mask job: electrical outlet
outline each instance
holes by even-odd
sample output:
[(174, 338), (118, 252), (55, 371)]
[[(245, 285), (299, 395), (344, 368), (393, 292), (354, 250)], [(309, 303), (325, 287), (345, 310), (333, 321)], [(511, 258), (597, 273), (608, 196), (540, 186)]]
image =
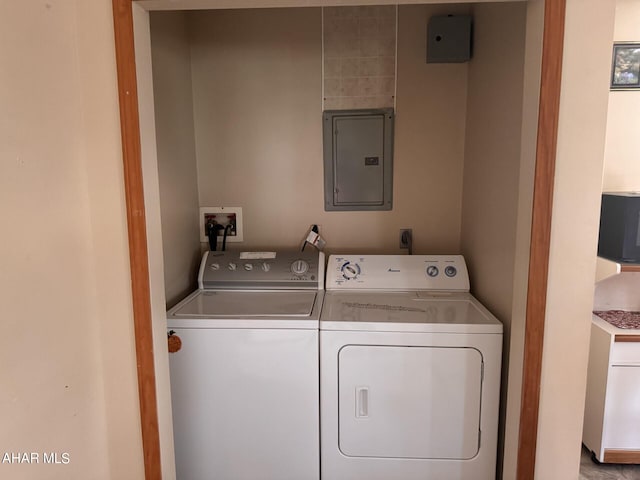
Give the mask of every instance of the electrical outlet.
[(411, 242), (412, 230), (413, 229), (400, 229), (399, 244), (399, 248), (402, 249), (408, 249)]
[(207, 234), (207, 225), (211, 223), (220, 226), (219, 239), (221, 242), (223, 235), (223, 230), (227, 225), (231, 225), (231, 229), (228, 231), (227, 242), (243, 242), (242, 207), (225, 207), (219, 206), (217, 207), (200, 207), (200, 214), (199, 218), (200, 230), (200, 241), (207, 244), (209, 241)]

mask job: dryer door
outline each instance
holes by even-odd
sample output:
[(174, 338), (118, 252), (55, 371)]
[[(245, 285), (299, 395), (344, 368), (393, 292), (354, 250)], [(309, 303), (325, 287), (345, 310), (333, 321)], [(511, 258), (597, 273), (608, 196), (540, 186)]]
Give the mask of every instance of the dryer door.
[(344, 455), (358, 457), (412, 458), (429, 459), (471, 459), (479, 451), (482, 375), (482, 354), (475, 348), (463, 348), (357, 345), (348, 345), (341, 349), (339, 355), (339, 447)]

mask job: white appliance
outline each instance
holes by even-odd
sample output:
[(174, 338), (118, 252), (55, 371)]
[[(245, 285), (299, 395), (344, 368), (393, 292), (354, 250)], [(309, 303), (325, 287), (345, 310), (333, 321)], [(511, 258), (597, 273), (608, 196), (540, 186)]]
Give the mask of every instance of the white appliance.
[(469, 279), (464, 259), (460, 256), (406, 256), (332, 255), (328, 261), (325, 299), (320, 321), (321, 465), (322, 477), (328, 480), (351, 479), (387, 479), (493, 480), (495, 476), (502, 339), (502, 324), (469, 293)]
[(199, 289), (168, 312), (168, 327), (182, 342), (182, 348), (169, 356), (177, 478), (184, 480), (258, 480), (315, 480), (319, 478), (319, 381), (318, 322), (323, 298), (324, 254), (316, 252), (207, 252), (202, 261), (199, 274)]

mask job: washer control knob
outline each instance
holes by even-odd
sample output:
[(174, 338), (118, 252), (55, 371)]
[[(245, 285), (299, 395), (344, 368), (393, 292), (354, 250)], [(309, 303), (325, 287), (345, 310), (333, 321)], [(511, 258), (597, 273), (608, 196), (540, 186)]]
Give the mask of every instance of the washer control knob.
[(447, 277), (452, 277), (456, 276), (457, 272), (457, 271), (456, 267), (450, 265), (446, 267), (444, 272)]
[(228, 270), (233, 271), (235, 271), (237, 269), (237, 265), (235, 263), (231, 262), (228, 265)]
[(220, 265), (218, 263), (214, 263), (210, 265), (210, 269), (214, 271), (216, 271), (220, 269)]
[(309, 269), (309, 264), (304, 260), (295, 260), (291, 265), (290, 269), (293, 274), (298, 275), (302, 275), (308, 271)]
[(269, 263), (265, 262), (264, 261), (261, 265), (261, 269), (265, 272), (269, 272), (271, 268), (271, 265)]
[(360, 266), (356, 263), (346, 262), (348, 263), (343, 264), (341, 268), (341, 272), (344, 278), (348, 280), (351, 279), (355, 279), (361, 272)]
[(427, 267), (426, 272), (426, 274), (430, 277), (434, 277), (438, 276), (439, 272), (439, 271), (438, 267), (432, 265), (432, 266)]
[(248, 271), (252, 271), (253, 269), (253, 264), (249, 263), (245, 263), (247, 264), (244, 264), (244, 270)]

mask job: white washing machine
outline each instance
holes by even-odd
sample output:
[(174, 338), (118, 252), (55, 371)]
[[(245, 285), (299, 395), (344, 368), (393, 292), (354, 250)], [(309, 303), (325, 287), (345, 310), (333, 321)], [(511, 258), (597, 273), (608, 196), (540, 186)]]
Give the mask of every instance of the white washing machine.
[(328, 261), (325, 299), (320, 323), (321, 461), (322, 477), (328, 480), (350, 479), (369, 480), (380, 479), (495, 480), (502, 339), (502, 324), (469, 293), (469, 279), (463, 256), (410, 256), (332, 255)]
[(319, 377), (318, 326), (323, 297), (324, 271), (324, 255), (316, 252), (206, 252), (199, 271), (199, 289), (168, 312), (169, 333), (181, 338), (182, 348), (169, 357), (177, 476), (181, 480), (285, 480), (315, 480), (319, 478)]

